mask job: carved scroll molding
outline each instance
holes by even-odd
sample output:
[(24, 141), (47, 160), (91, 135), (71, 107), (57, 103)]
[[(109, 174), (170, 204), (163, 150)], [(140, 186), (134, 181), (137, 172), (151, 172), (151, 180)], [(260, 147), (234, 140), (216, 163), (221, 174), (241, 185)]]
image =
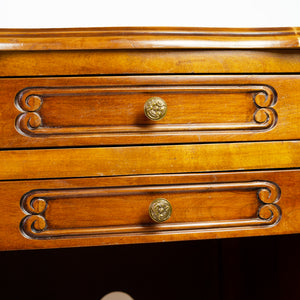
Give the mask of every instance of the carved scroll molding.
[[(121, 133), (131, 134), (145, 132), (160, 132), (189, 131), (217, 131), (221, 132), (232, 131), (257, 131), (268, 130), (275, 126), (277, 121), (277, 114), (273, 106), (276, 103), (277, 95), (273, 87), (265, 85), (214, 85), (206, 86), (186, 86), (138, 87), (70, 87), (26, 88), (18, 93), (15, 100), (16, 107), (22, 112), (16, 119), (15, 125), (18, 132), (30, 137), (57, 136), (57, 135), (64, 136), (80, 135), (86, 137), (93, 135), (114, 134), (118, 135)], [(128, 124), (108, 126), (101, 126), (101, 120), (99, 120), (99, 125), (90, 126), (89, 123), (85, 126), (73, 124), (69, 126), (61, 126), (47, 125), (44, 121), (41, 113), (44, 101), (52, 101), (57, 98), (64, 99), (70, 99), (73, 97), (84, 97), (89, 96), (102, 98), (105, 95), (112, 95), (116, 97), (121, 94), (127, 94), (130, 99), (130, 94), (147, 93), (154, 96), (158, 93), (169, 93), (167, 92), (186, 94), (190, 93), (207, 94), (249, 94), (249, 101), (253, 102), (254, 109), (255, 111), (251, 122), (231, 123), (201, 123), (201, 112), (199, 112), (199, 122), (191, 124), (162, 124), (158, 123), (151, 126), (143, 124), (129, 125)], [(125, 108), (120, 107), (126, 115), (126, 105)], [(101, 110), (101, 106), (93, 108)], [(49, 96), (52, 100), (48, 100)]]
[[(25, 237), (33, 239), (54, 239), (67, 238), (90, 237), (100, 237), (112, 235), (124, 236), (155, 233), (190, 232), (204, 232), (208, 230), (237, 230), (261, 228), (266, 228), (274, 226), (281, 220), (281, 210), (277, 203), (280, 198), (280, 188), (275, 183), (266, 181), (251, 181), (249, 182), (215, 183), (208, 183), (188, 185), (124, 187), (69, 189), (33, 190), (23, 195), (20, 205), (26, 216), (20, 221), (20, 228), (21, 232)], [(239, 191), (236, 201), (239, 201), (238, 197), (242, 197), (243, 193), (255, 193), (257, 201), (257, 209), (256, 216), (245, 219), (219, 220), (200, 222), (168, 223), (158, 224), (140, 224), (132, 225), (91, 227), (69, 228), (52, 228), (47, 219), (47, 211), (52, 202), (58, 199), (67, 199), (74, 201), (75, 206), (79, 199), (83, 200), (92, 197), (99, 199), (99, 205), (101, 205), (101, 198), (106, 196), (133, 195), (145, 195), (155, 192), (161, 193), (166, 192), (170, 193), (182, 192), (186, 193), (193, 192), (205, 192), (212, 193), (212, 198), (214, 192), (222, 192), (224, 191)], [(148, 214), (147, 210), (144, 214)]]

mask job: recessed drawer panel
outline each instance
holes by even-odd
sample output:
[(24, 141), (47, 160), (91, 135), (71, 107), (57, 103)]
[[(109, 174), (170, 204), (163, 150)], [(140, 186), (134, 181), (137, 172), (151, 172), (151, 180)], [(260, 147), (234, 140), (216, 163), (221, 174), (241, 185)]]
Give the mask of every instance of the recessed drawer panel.
[(187, 143), (235, 141), (274, 140), (298, 139), (300, 135), (298, 130), (299, 120), (300, 77), (295, 75), (283, 76), (231, 76), (147, 76), (54, 78), (0, 79), (1, 126), (1, 148), (12, 148), (60, 146), (100, 145)]
[(297, 203), (299, 192), (295, 187), (300, 178), (298, 169), (291, 171), (280, 171), (224, 173), (173, 175), (133, 176), (79, 179), (7, 182), (0, 182), (1, 211), (0, 229), (1, 249), (38, 248), (129, 243), (164, 241), (271, 234), (295, 233), (300, 231), (299, 217), (300, 207)]

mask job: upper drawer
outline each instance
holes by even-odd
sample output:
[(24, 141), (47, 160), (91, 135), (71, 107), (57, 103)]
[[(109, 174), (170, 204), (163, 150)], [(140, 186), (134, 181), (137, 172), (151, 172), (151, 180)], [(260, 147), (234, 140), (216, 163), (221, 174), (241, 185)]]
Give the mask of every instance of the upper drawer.
[[(300, 120), (300, 76), (294, 75), (248, 75), (196, 76), (140, 76), (94, 77), (37, 78), (11, 79), (0, 79), (1, 131), (1, 148), (12, 148), (60, 146), (99, 145), (190, 143), (233, 141), (278, 140), (298, 139), (300, 135), (298, 127)], [(151, 117), (162, 116), (165, 108), (167, 113), (160, 120), (154, 121), (146, 117), (147, 112)], [(166, 107), (161, 106), (161, 101), (156, 99), (164, 99)]]

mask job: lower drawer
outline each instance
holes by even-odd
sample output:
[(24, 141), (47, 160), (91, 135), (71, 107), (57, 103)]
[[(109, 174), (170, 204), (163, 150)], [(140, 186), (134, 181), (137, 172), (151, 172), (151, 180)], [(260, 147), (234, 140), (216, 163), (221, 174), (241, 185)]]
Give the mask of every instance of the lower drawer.
[(300, 179), (300, 170), (286, 170), (284, 171), (263, 171), (165, 175), (131, 176), (54, 180), (4, 181), (0, 182), (0, 230), (1, 250), (84, 246), (95, 245), (155, 242), (245, 236), (280, 234), (300, 232), (300, 190), (297, 185)]

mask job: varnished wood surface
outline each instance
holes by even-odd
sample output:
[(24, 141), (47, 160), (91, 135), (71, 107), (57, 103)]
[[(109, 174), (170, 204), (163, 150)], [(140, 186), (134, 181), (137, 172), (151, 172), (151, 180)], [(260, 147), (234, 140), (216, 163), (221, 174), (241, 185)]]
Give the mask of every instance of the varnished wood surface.
[(244, 28), (186, 28), (182, 27), (174, 28), (163, 27), (159, 28), (145, 27), (138, 28), (134, 27), (124, 28), (95, 28), (51, 29), (0, 29), (0, 50), (28, 50), (41, 50), (45, 51), (50, 50), (117, 49), (136, 49), (163, 48), (167, 49), (182, 48), (232, 48), (236, 49), (243, 48), (299, 48), (299, 27), (281, 28), (254, 28), (250, 29)]
[(211, 49), (195, 50), (175, 49), (171, 51), (166, 49), (145, 50), (96, 50), (90, 51), (86, 50), (62, 51), (0, 51), (0, 58), (1, 64), (0, 77), (25, 76), (89, 75), (110, 74), (199, 74), (234, 73), (244, 74), (249, 73), (285, 73), (300, 72), (300, 58), (299, 51), (295, 49), (247, 49), (243, 50), (233, 49)]
[[(69, 146), (98, 145), (194, 143), (240, 141), (295, 140), (300, 138), (299, 126), (300, 114), (300, 77), (295, 75), (212, 75), (174, 76), (147, 76), (81, 77), (0, 79), (0, 104), (2, 108), (0, 122), (0, 148), (27, 148)], [(163, 97), (168, 106), (167, 115), (160, 121), (151, 121), (144, 115), (144, 103), (153, 96)]]
[[(282, 171), (264, 171), (200, 174), (182, 174), (172, 175), (108, 177), (56, 180), (4, 181), (0, 183), (0, 193), (1, 197), (0, 210), (1, 215), (0, 228), (1, 250), (68, 247), (113, 244), (157, 242), (183, 240), (249, 236), (283, 234), (300, 232), (299, 215), (300, 210), (298, 200), (300, 195), (297, 186), (300, 178), (299, 170), (284, 170)], [(164, 195), (174, 206), (174, 214), (166, 224), (178, 226), (173, 230), (164, 230), (149, 220), (147, 208), (152, 199)], [(107, 228), (112, 228), (119, 223), (136, 224), (145, 227), (134, 233), (118, 231), (100, 234), (92, 231), (86, 235), (70, 235), (67, 231), (77, 231), (94, 228), (96, 229), (107, 223)], [(239, 184), (257, 182), (261, 184), (266, 182), (277, 187), (274, 194), (265, 190), (260, 196), (265, 203), (258, 199), (256, 195), (257, 189), (251, 185), (242, 190), (235, 187)], [(161, 190), (149, 191), (137, 197), (132, 193), (125, 197), (123, 192), (111, 193), (113, 189), (119, 189), (124, 186), (128, 189), (135, 189), (140, 186), (153, 188), (162, 187)], [(275, 206), (279, 208), (278, 221), (271, 225), (265, 222), (257, 226), (250, 220), (260, 215), (267, 218), (271, 217), (270, 212)], [(37, 229), (41, 230), (41, 235), (37, 232), (30, 237), (19, 230), (24, 230), (23, 221), (27, 214), (28, 218), (38, 218), (31, 230)], [(33, 193), (37, 196), (31, 202), (32, 208), (26, 208), (27, 213), (21, 200), (27, 192)], [(195, 189), (192, 193), (186, 186), (199, 184), (210, 185), (209, 189), (205, 191)], [(191, 229), (187, 226), (194, 220), (205, 222), (207, 226)], [(230, 189), (213, 190), (216, 184), (235, 185)], [(42, 237), (43, 229), (46, 233), (52, 231), (65, 233), (60, 236), (50, 235)], [(235, 227), (229, 227), (230, 220), (236, 220), (241, 223)], [(46, 191), (45, 198), (48, 202), (46, 210), (41, 201)], [(39, 215), (44, 216), (47, 224), (44, 230), (42, 220)], [(60, 192), (60, 196), (51, 197), (51, 191)], [(94, 195), (85, 194), (80, 198), (80, 193), (86, 193), (93, 189)], [(171, 193), (177, 187), (181, 187), (181, 193)], [(28, 210), (38, 210), (31, 216)], [(70, 190), (74, 192), (73, 196), (67, 197)], [(177, 225), (181, 223), (186, 224), (186, 228)], [(262, 192), (263, 188), (258, 187), (258, 191)], [(151, 231), (146, 225), (151, 224)], [(101, 189), (106, 191), (104, 196)], [(162, 189), (165, 184), (167, 190)], [(216, 223), (223, 220), (222, 224)], [(76, 189), (81, 190), (79, 194)]]
[[(281, 190), (277, 183), (266, 181), (257, 181), (246, 181), (215, 183), (176, 184), (149, 186), (144, 186), (143, 183), (137, 186), (103, 187), (92, 187), (64, 189), (37, 189), (29, 191), (22, 196), (20, 204), (21, 209), (27, 214), (20, 223), (20, 230), (25, 237), (42, 240), (49, 239), (99, 237), (114, 235), (125, 237), (143, 234), (184, 232), (214, 230), (234, 230), (246, 228), (264, 228), (276, 226), (281, 218), (281, 208), (278, 204), (281, 199)], [(153, 212), (148, 212), (153, 203), (163, 199), (167, 202), (172, 210), (167, 220), (157, 225), (153, 220)], [(236, 193), (240, 194), (238, 202), (232, 201)], [(78, 203), (84, 203), (84, 206), (79, 206)], [(160, 215), (155, 209), (154, 214)], [(168, 177), (172, 180), (172, 176)]]
[[(70, 247), (112, 244), (141, 243), (246, 236), (299, 233), (298, 189), (300, 156), (299, 131), (300, 61), (298, 28), (250, 29), (126, 28), (76, 29), (0, 30), (0, 145), (0, 216), (0, 250)], [(156, 225), (151, 222), (147, 210), (153, 198), (166, 196), (174, 207), (172, 217), (165, 224)], [(151, 96), (161, 96), (168, 104), (168, 112), (165, 118), (155, 123), (146, 119), (143, 110), (144, 103)]]
[(0, 180), (76, 177), (128, 175), (141, 174), (160, 174), (216, 171), (237, 170), (244, 170), (281, 168), (294, 168), (299, 166), (300, 160), (300, 143), (294, 141), (280, 142), (232, 143), (226, 143), (191, 145), (147, 146), (120, 147), (53, 149), (25, 150), (18, 150), (0, 151), (0, 158), (1, 163), (0, 174)]

